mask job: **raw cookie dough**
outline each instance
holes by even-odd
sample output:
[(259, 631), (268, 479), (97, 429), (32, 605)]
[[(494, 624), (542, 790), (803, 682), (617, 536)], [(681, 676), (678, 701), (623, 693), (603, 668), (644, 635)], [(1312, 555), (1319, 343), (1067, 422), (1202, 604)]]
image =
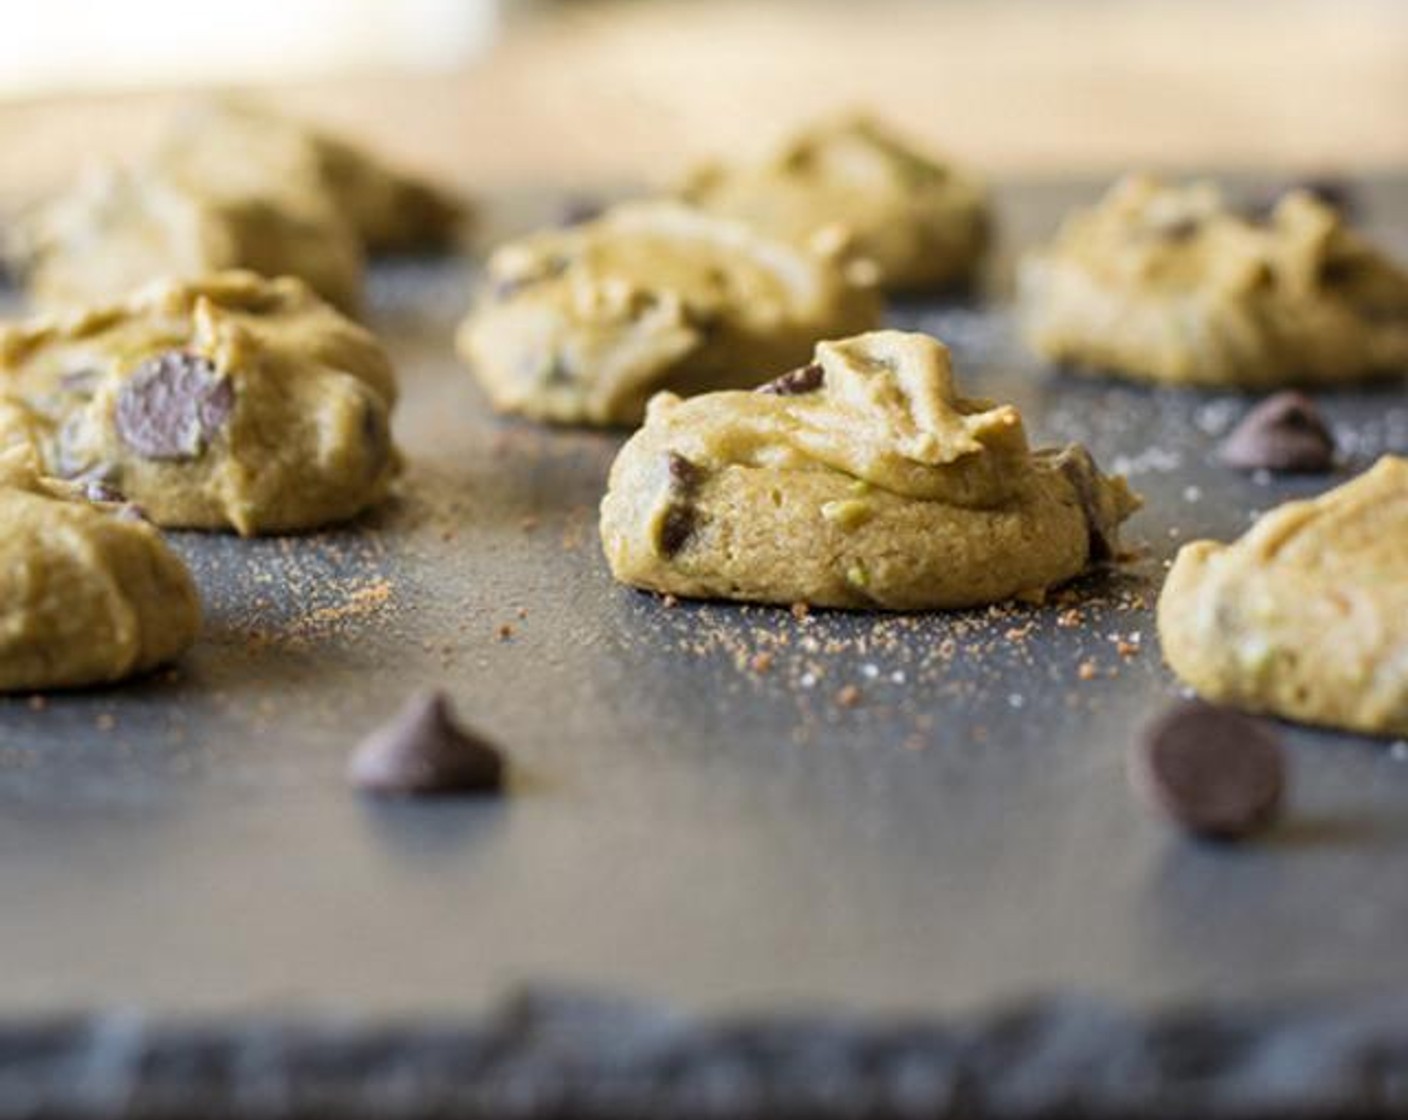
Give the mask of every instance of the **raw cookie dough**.
[(368, 331), (344, 318), (292, 277), (271, 281), (236, 271), (195, 283), (157, 282), (122, 303), (0, 330), (0, 442), (31, 445), (49, 475), (102, 483), (138, 504), (157, 525), (205, 529), (233, 528), (244, 535), (309, 529), (352, 517), (382, 499), (398, 466), (388, 424), (397, 389), (388, 357)]
[(958, 396), (946, 347), (925, 335), (883, 331), (817, 346), (814, 363), (753, 392), (718, 392), (685, 401), (666, 393), (652, 400), (645, 425), (619, 452), (601, 510), (601, 537), (614, 576), (626, 584), (678, 595), (837, 607), (909, 610), (969, 607), (1038, 592), (1071, 579), (1118, 551), (1117, 528), (1139, 504), (1123, 479), (1103, 476), (1080, 445), (1031, 452), (1016, 408)]
[(821, 123), (798, 134), (761, 163), (747, 164), (709, 163), (695, 171), (681, 190), (683, 198), (702, 209), (743, 220), (762, 232), (802, 245), (840, 245), (848, 259), (871, 262), (885, 290), (926, 289), (948, 286), (971, 279), (989, 242), (990, 212), (985, 188), (975, 177), (925, 154), (867, 117), (851, 117)]
[(833, 260), (754, 233), (744, 225), (667, 201), (620, 205), (596, 220), (568, 228), (538, 232), (501, 248), (490, 258), (484, 293), (458, 333), (458, 349), (477, 374), (496, 408), (556, 423), (608, 425), (638, 423), (650, 394), (663, 388), (685, 394), (760, 382), (773, 373), (804, 361), (818, 338), (849, 334), (879, 324), (880, 298), (870, 287), (851, 283)]
[(363, 252), (353, 227), (313, 182), (294, 178), (274, 191), (253, 172), (208, 185), (185, 182), (161, 168), (101, 166), (88, 171), (71, 191), (37, 211), (22, 228), (17, 253), (29, 297), (38, 307), (59, 310), (121, 299), (156, 278), (194, 279), (231, 269), (246, 269), (268, 276), (296, 275), (345, 312), (356, 315), (362, 303)]
[(1210, 701), (1312, 723), (1381, 735), (1408, 736), (1408, 459), (1386, 456), (1365, 474), (1310, 501), (1289, 502), (1266, 515), (1234, 545), (1195, 541), (1180, 550), (1158, 603), (1158, 627), (1165, 657), (1179, 677)]
[(1055, 362), (1161, 383), (1254, 388), (1350, 382), (1408, 371), (1408, 276), (1345, 224), (1341, 214), (1304, 190), (1284, 194), (1264, 222), (1232, 210), (1211, 183), (1172, 187), (1135, 175), (1116, 184), (1095, 208), (1069, 216), (1051, 246), (1028, 256), (1019, 269), (1019, 295), (1027, 338), (1036, 352)]
[(188, 571), (155, 529), (125, 506), (85, 501), (74, 486), (39, 478), (24, 448), (0, 456), (0, 642), (0, 691), (28, 691), (109, 683), (147, 671), (176, 657), (194, 642), (201, 624), (198, 598)]
[(105, 166), (91, 170), (72, 191), (38, 210), (21, 230), (17, 251), (32, 299), (43, 306), (68, 306), (122, 297), (155, 277), (193, 279), (227, 269), (247, 269), (268, 276), (297, 275), (339, 308), (355, 314), (360, 307), (364, 253), (447, 245), (464, 213), (460, 205), (441, 191), (396, 172), (340, 140), (249, 105), (218, 101), (199, 105), (178, 116), (150, 155), (131, 166)]
[(294, 183), (301, 192), (311, 189), (325, 196), (352, 228), (369, 254), (445, 247), (452, 243), (467, 212), (464, 203), (436, 186), (400, 172), (340, 138), (250, 104), (226, 99), (200, 103), (179, 116), (154, 155), (154, 163), (185, 182), (207, 187), (243, 178), (252, 193)]

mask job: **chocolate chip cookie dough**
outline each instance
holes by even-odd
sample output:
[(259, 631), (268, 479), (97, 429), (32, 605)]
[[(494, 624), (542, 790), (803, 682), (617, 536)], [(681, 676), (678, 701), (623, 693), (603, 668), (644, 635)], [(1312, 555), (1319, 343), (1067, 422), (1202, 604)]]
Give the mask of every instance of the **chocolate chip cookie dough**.
[(1233, 210), (1211, 183), (1169, 186), (1137, 175), (1118, 183), (1095, 208), (1068, 217), (1052, 245), (1026, 258), (1018, 274), (1025, 333), (1034, 350), (1052, 361), (1153, 382), (1221, 387), (1269, 388), (1291, 384), (1343, 384), (1408, 371), (1408, 275), (1346, 224), (1341, 213), (1307, 191), (1289, 191), (1262, 220)]
[(44, 306), (68, 306), (119, 298), (155, 278), (195, 279), (227, 269), (246, 269), (268, 276), (297, 275), (336, 306), (354, 315), (360, 307), (364, 253), (448, 244), (463, 213), (459, 204), (441, 191), (392, 170), (340, 140), (249, 105), (212, 101), (179, 114), (153, 152), (130, 165), (98, 167), (81, 179), (74, 189), (38, 210), (22, 228), (15, 249), (33, 301)]
[(882, 312), (879, 297), (870, 287), (850, 282), (832, 259), (756, 234), (744, 225), (668, 201), (624, 204), (585, 224), (536, 233), (499, 249), (490, 259), (482, 297), (458, 331), (458, 346), (498, 410), (563, 424), (621, 425), (639, 422), (649, 395), (664, 388), (685, 394), (758, 382), (804, 360), (818, 338), (844, 335), (876, 325)]
[(601, 513), (601, 539), (614, 576), (623, 583), (676, 595), (835, 607), (909, 610), (969, 607), (1045, 590), (1116, 554), (1118, 527), (1140, 503), (1122, 479), (1103, 476), (1081, 445), (1032, 452), (1016, 408), (959, 396), (945, 346), (925, 335), (883, 331), (818, 345), (813, 363), (752, 392), (718, 392), (684, 401), (665, 393), (652, 400), (645, 425), (623, 448), (613, 466)]
[(765, 233), (800, 245), (839, 246), (847, 258), (877, 269), (880, 285), (887, 290), (933, 289), (968, 281), (979, 266), (989, 241), (990, 210), (985, 188), (975, 176), (930, 156), (866, 117), (847, 117), (818, 124), (799, 133), (762, 161), (751, 164), (708, 163), (695, 171), (681, 188), (682, 198), (703, 209), (743, 220)]
[(147, 671), (175, 658), (195, 641), (200, 625), (198, 598), (188, 571), (155, 529), (125, 506), (85, 501), (78, 486), (40, 479), (25, 448), (0, 454), (0, 629), (0, 691), (29, 691), (110, 683)]
[(1237, 543), (1192, 542), (1179, 551), (1158, 604), (1158, 627), (1165, 657), (1178, 676), (1208, 700), (1300, 721), (1380, 735), (1408, 736), (1408, 460), (1387, 455), (1365, 474), (1313, 500), (1287, 503), (1265, 516)]
[(271, 281), (236, 271), (195, 283), (158, 282), (123, 303), (0, 329), (0, 444), (29, 444), (49, 475), (101, 484), (139, 504), (153, 521), (163, 526), (208, 529), (232, 528), (245, 535), (303, 530), (350, 518), (382, 499), (398, 466), (388, 424), (397, 389), (388, 357), (370, 334), (326, 305), (294, 278)]

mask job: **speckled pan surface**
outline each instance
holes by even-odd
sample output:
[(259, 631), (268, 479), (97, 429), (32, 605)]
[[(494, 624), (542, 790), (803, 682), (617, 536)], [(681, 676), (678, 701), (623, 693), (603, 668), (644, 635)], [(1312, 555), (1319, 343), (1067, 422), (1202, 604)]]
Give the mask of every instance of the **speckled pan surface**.
[[(277, 541), (176, 535), (209, 603), (206, 637), (175, 671), (123, 690), (0, 701), (0, 1018), (134, 1006), (164, 1016), (340, 1011), (368, 1019), (478, 1014), (523, 984), (588, 986), (709, 1014), (882, 1010), (952, 1016), (1025, 995), (1081, 992), (1127, 1009), (1359, 996), (1404, 984), (1403, 934), (1408, 922), (1408, 746), (1289, 730), (1294, 779), (1285, 825), (1266, 842), (1230, 851), (1181, 841), (1144, 814), (1124, 786), (1123, 756), (1136, 724), (1176, 694), (1155, 644), (1151, 610), (1162, 566), (1182, 539), (1239, 534), (1256, 512), (1339, 480), (1258, 481), (1217, 466), (1210, 452), (1246, 401), (1053, 376), (1024, 358), (1002, 306), (909, 304), (893, 320), (933, 331), (953, 345), (967, 391), (1020, 404), (1037, 440), (1084, 439), (1105, 466), (1127, 471), (1148, 502), (1129, 530), (1149, 557), (1118, 576), (1086, 584), (1072, 602), (947, 616), (877, 617), (663, 603), (612, 584), (595, 545), (595, 509), (618, 436), (556, 432), (494, 419), (449, 347), (472, 278), (469, 266), (398, 263), (375, 276), (372, 321), (393, 349), (406, 388), (398, 432), (411, 457), (400, 499), (356, 529)], [(357, 799), (342, 780), (348, 749), (414, 688), (440, 682), (466, 717), (512, 753), (518, 787), (506, 800), (382, 806)], [(1320, 397), (1356, 468), (1383, 450), (1408, 451), (1408, 397), (1401, 386)], [(1066, 204), (1095, 196), (1094, 185), (1003, 190), (1007, 247), (1048, 232)], [(1370, 184), (1370, 224), (1408, 255), (1408, 182)]]

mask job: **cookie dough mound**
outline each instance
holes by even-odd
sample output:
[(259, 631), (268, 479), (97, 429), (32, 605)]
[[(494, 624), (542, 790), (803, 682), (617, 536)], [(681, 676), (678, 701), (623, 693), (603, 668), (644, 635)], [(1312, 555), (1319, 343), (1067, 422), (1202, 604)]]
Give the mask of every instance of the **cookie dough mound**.
[(686, 394), (759, 382), (771, 372), (803, 362), (818, 338), (847, 334), (879, 324), (881, 304), (873, 289), (850, 282), (832, 260), (756, 234), (742, 224), (670, 202), (626, 203), (585, 224), (537, 233), (501, 248), (490, 258), (484, 296), (459, 329), (458, 346), (498, 409), (556, 423), (605, 425), (638, 423), (650, 395), (663, 388)]
[(1165, 657), (1178, 676), (1208, 700), (1294, 720), (1380, 735), (1408, 736), (1408, 459), (1386, 456), (1370, 471), (1314, 500), (1287, 503), (1263, 517), (1248, 534), (1229, 546), (1202, 540), (1181, 548), (1159, 600), (1158, 627)]
[(17, 253), (30, 299), (41, 308), (66, 309), (125, 298), (130, 292), (158, 278), (194, 279), (227, 270), (244, 269), (268, 276), (295, 275), (346, 313), (356, 314), (362, 302), (363, 254), (355, 231), (313, 179), (293, 176), (274, 190), (253, 170), (207, 183), (178, 176), (159, 166), (132, 168), (109, 166), (92, 169), (70, 192), (37, 211), (21, 229)]
[(326, 198), (354, 231), (369, 254), (439, 248), (450, 245), (467, 213), (464, 204), (439, 187), (401, 172), (338, 137), (268, 111), (256, 105), (232, 100), (213, 100), (195, 105), (179, 116), (155, 153), (154, 162), (180, 181), (201, 186), (243, 182), (248, 193), (282, 192), (290, 185), (302, 194), (310, 191)]
[(925, 154), (870, 119), (855, 117), (821, 123), (798, 134), (761, 163), (736, 165), (713, 163), (701, 167), (688, 179), (681, 192), (687, 201), (705, 210), (743, 220), (764, 233), (802, 245), (839, 246), (848, 259), (872, 262), (882, 287), (893, 291), (948, 287), (972, 278), (989, 243), (990, 211), (985, 188), (974, 176)]
[(194, 283), (158, 282), (123, 303), (0, 329), (0, 401), (0, 438), (32, 445), (47, 475), (101, 483), (140, 505), (151, 520), (163, 526), (208, 529), (232, 528), (245, 535), (309, 529), (352, 517), (382, 499), (398, 467), (388, 422), (397, 391), (388, 358), (369, 332), (341, 316), (293, 278), (270, 281), (235, 271)]
[(1104, 477), (1081, 446), (1032, 452), (1015, 408), (958, 396), (946, 347), (925, 335), (883, 331), (817, 346), (814, 363), (752, 392), (719, 392), (684, 401), (668, 393), (652, 399), (645, 426), (625, 445), (614, 464), (601, 513), (601, 537), (613, 574), (623, 583), (676, 595), (836, 607), (908, 610), (970, 607), (1037, 592), (1071, 579), (1118, 551), (1117, 529), (1139, 503), (1122, 479)]
[(84, 501), (71, 486), (40, 479), (22, 449), (0, 457), (0, 633), (0, 691), (30, 691), (111, 683), (147, 671), (175, 658), (194, 642), (201, 624), (198, 598), (189, 573), (155, 528), (124, 506)]
[(1210, 183), (1169, 188), (1148, 177), (1130, 177), (1117, 184), (1096, 207), (1069, 217), (1051, 246), (1026, 258), (1018, 274), (1026, 337), (1036, 352), (1053, 361), (1161, 383), (1261, 389), (1292, 384), (1334, 384), (1405, 372), (1408, 367), (1408, 276), (1345, 224), (1340, 213), (1306, 191), (1292, 191), (1281, 198), (1264, 221), (1233, 211)]

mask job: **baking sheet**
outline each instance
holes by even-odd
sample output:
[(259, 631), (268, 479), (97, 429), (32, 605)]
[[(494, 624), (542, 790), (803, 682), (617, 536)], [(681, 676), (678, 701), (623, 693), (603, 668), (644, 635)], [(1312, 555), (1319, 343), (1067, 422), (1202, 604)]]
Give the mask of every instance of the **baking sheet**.
[[(493, 418), (447, 343), (472, 282), (472, 263), (412, 262), (384, 266), (374, 278), (373, 323), (394, 351), (406, 391), (396, 430), (411, 459), (398, 500), (352, 529), (271, 541), (177, 534), (209, 606), (204, 639), (176, 669), (123, 689), (0, 701), (0, 1017), (131, 1007), (166, 1016), (334, 1010), (371, 1018), (475, 1014), (524, 984), (560, 984), (624, 993), (707, 1014), (838, 1009), (950, 1014), (1033, 993), (1083, 991), (1131, 1009), (1368, 993), (1401, 986), (1403, 929), (1408, 928), (1408, 746), (1288, 729), (1294, 779), (1286, 823), (1266, 842), (1232, 850), (1186, 842), (1147, 817), (1124, 789), (1122, 760), (1137, 723), (1177, 693), (1157, 654), (1151, 611), (1162, 567), (1183, 540), (1240, 533), (1258, 511), (1345, 478), (1267, 482), (1217, 468), (1209, 452), (1247, 403), (1234, 395), (1163, 392), (1051, 374), (1022, 355), (1005, 307), (978, 299), (897, 307), (894, 322), (933, 331), (954, 346), (965, 390), (1019, 404), (1037, 441), (1085, 440), (1105, 466), (1126, 470), (1148, 502), (1128, 534), (1148, 555), (1119, 574), (1086, 582), (1071, 603), (903, 618), (679, 603), (613, 586), (595, 544), (595, 507), (619, 436), (551, 431)], [(415, 687), (444, 684), (467, 720), (503, 744), (515, 762), (515, 790), (504, 799), (378, 806), (351, 794), (341, 776), (350, 746)], [(1408, 403), (1400, 386), (1322, 396), (1355, 469), (1385, 450), (1408, 451)], [(1097, 184), (1030, 184), (1003, 188), (1006, 249), (1049, 231), (1066, 204), (1095, 195)], [(1408, 253), (1408, 182), (1376, 181), (1367, 192), (1372, 228)], [(530, 208), (518, 199), (495, 210), (499, 227), (524, 224)]]

